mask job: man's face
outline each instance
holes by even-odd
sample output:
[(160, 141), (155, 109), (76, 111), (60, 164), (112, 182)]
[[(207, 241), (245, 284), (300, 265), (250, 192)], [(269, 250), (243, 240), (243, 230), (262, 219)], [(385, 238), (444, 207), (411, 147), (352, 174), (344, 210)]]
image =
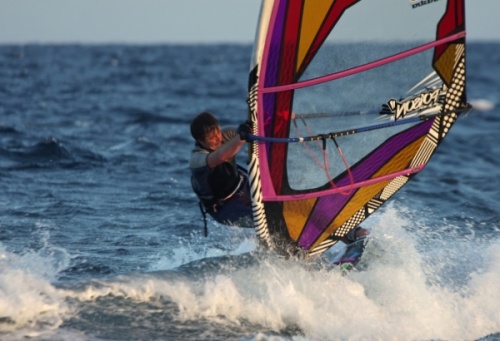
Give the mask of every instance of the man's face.
[(222, 142), (222, 136), (220, 128), (218, 127), (205, 135), (203, 139), (199, 141), (202, 146), (207, 149), (211, 150), (215, 150), (219, 148), (221, 146)]

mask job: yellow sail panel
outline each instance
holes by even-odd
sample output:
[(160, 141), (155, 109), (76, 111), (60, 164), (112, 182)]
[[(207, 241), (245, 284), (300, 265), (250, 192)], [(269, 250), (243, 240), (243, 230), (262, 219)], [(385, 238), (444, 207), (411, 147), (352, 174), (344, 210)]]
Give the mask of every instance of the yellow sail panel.
[(461, 56), (464, 48), (463, 44), (451, 44), (440, 57), (435, 64), (438, 71), (441, 75), (445, 81), (447, 85), (450, 85), (453, 75), (457, 61), (457, 56)]
[(297, 241), (314, 206), (316, 202), (317, 198), (310, 199), (299, 200), (289, 201), (285, 201), (283, 204), (283, 215), (288, 228), (289, 233), (291, 238), (295, 241)]
[(306, 55), (329, 11), (332, 5), (335, 0), (327, 0), (323, 1), (311, 0), (305, 0), (303, 9), (300, 35), (297, 62), (295, 68), (296, 72), (297, 72)]

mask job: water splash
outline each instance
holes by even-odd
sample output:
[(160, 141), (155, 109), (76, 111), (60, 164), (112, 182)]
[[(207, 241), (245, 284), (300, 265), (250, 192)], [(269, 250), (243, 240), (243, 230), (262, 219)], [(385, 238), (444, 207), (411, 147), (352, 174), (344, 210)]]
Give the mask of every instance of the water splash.
[(46, 233), (41, 236), (44, 245), (39, 251), (29, 250), (21, 254), (17, 254), (10, 252), (0, 243), (0, 336), (4, 340), (28, 337), (32, 338), (46, 334), (58, 329), (67, 317), (72, 314), (71, 308), (65, 303), (63, 294), (50, 282), (55, 280), (57, 274), (65, 268), (69, 262), (69, 256), (64, 249), (52, 247), (47, 242), (48, 238)]
[(474, 99), (476, 100), (471, 100), (470, 102), (474, 110), (485, 112), (493, 110), (496, 106), (496, 104), (492, 101), (485, 99)]
[[(420, 222), (405, 217), (401, 210), (389, 205), (372, 228), (372, 238), (358, 269), (345, 277), (338, 268), (319, 260), (307, 263), (282, 259), (265, 253), (255, 252), (192, 261), (177, 268), (147, 274), (122, 276), (104, 281), (90, 283), (80, 290), (66, 290), (65, 295), (103, 314), (113, 314), (114, 321), (125, 318), (132, 324), (147, 320), (152, 333), (161, 333), (155, 337), (169, 335), (182, 326), (190, 326), (190, 330), (183, 329), (181, 335), (189, 340), (191, 332), (198, 336), (208, 333), (213, 340), (228, 335), (254, 335), (256, 341), (274, 336), (278, 339), (316, 340), (329, 339), (361, 340), (372, 339), (418, 339), (473, 340), (500, 331), (500, 315), (497, 304), (500, 300), (497, 284), (500, 280), (500, 244), (496, 241), (487, 245), (466, 238), (468, 243), (477, 243), (475, 248), (463, 250), (462, 257), (481, 249), (481, 257), (468, 261), (474, 263), (456, 278), (457, 272), (442, 270), (453, 265), (456, 259), (437, 254), (442, 266), (437, 266), (431, 255), (439, 250), (458, 250), (465, 240), (457, 238), (444, 238), (433, 247), (422, 244), (423, 236), (412, 229)], [(175, 253), (171, 257), (174, 262), (184, 258)]]

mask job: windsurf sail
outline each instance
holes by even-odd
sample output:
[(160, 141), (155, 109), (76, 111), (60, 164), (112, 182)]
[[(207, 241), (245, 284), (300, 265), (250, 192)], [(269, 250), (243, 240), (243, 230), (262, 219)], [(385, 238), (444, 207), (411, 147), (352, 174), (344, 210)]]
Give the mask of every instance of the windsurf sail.
[(262, 4), (249, 76), (249, 120), (253, 131), (249, 151), (249, 169), (255, 225), (258, 236), (268, 247), (311, 255), (322, 253), (361, 223), (423, 169), (460, 114), (468, 110), (466, 97), (464, 0), (390, 0), (378, 1), (356, 0), (264, 0)]

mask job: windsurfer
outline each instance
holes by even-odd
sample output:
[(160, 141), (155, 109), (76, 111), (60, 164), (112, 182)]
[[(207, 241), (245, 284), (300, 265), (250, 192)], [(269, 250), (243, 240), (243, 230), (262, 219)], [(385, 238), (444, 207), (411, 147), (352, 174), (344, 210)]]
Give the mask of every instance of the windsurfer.
[[(193, 190), (200, 200), (200, 206), (203, 213), (209, 213), (218, 223), (247, 227), (253, 227), (253, 215), (249, 184), (246, 171), (236, 164), (235, 156), (245, 143), (251, 131), (247, 123), (243, 123), (238, 127), (229, 127), (221, 128), (217, 119), (210, 112), (201, 112), (191, 122), (191, 134), (196, 142), (190, 158), (191, 181)], [(348, 244), (365, 237), (369, 234), (368, 230), (358, 226), (350, 231), (341, 241)]]
[(209, 213), (218, 223), (248, 227), (253, 227), (251, 200), (248, 179), (245, 170), (236, 163), (235, 156), (245, 143), (246, 138), (250, 133), (250, 129), (246, 123), (241, 124), (238, 128), (232, 127), (221, 128), (217, 119), (210, 112), (202, 112), (193, 119), (190, 127), (192, 136), (196, 142), (190, 158), (191, 181), (193, 190), (200, 200), (200, 207), (203, 213)]

